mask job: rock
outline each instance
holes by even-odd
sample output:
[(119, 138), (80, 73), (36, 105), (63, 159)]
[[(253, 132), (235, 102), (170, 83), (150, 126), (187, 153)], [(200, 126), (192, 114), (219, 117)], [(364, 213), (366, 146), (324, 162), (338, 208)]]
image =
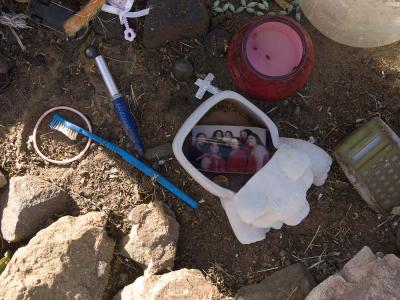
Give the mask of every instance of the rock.
[(122, 243), (122, 249), (121, 254), (140, 264), (145, 270), (145, 275), (158, 273), (160, 271), (173, 268), (176, 252), (176, 247), (179, 234), (179, 225), (170, 211), (165, 212), (161, 203), (152, 203), (148, 204), (143, 204), (139, 205), (132, 210), (128, 219), (133, 223), (130, 234), (126, 236)]
[(392, 208), (391, 213), (391, 214), (400, 216), (400, 206), (396, 206)]
[(223, 57), (226, 53), (227, 52), (230, 39), (230, 34), (224, 30), (220, 29), (214, 29), (208, 33), (205, 39), (205, 44), (207, 52), (212, 56), (219, 57)]
[(156, 161), (168, 158), (169, 157), (173, 156), (173, 154), (172, 145), (169, 143), (161, 145), (145, 150), (145, 158), (150, 161)]
[(131, 284), (127, 286), (114, 297), (114, 300), (162, 300), (185, 299), (207, 300), (218, 299), (222, 299), (222, 297), (214, 286), (206, 280), (202, 273), (198, 270), (192, 269), (183, 269), (171, 272), (161, 275), (142, 276), (137, 279)]
[(295, 300), (303, 300), (310, 291), (316, 285), (314, 279), (307, 269), (302, 264), (298, 263), (276, 272), (266, 278), (258, 284), (251, 285), (240, 288), (234, 299), (237, 300), (284, 300), (288, 299)]
[(339, 273), (331, 276), (314, 288), (307, 297), (306, 300), (333, 300), (346, 299), (359, 300), (368, 299), (372, 300), (389, 299), (400, 299), (400, 291), (399, 287), (400, 277), (400, 259), (392, 254), (387, 255), (381, 258), (375, 256), (369, 247), (364, 247), (361, 251), (356, 254), (343, 268)]
[(209, 25), (209, 20), (208, 11), (203, 2), (203, 0), (148, 0), (148, 6), (152, 8), (149, 15), (145, 18), (143, 42), (146, 48), (152, 48), (164, 45), (169, 41), (177, 40), (187, 38), (191, 38), (203, 35), (206, 33)]
[(102, 299), (109, 275), (110, 267), (110, 262), (113, 256), (114, 243), (107, 235), (104, 229), (107, 219), (104, 213), (92, 212), (85, 215), (75, 217), (65, 216), (39, 232), (29, 242), (26, 246), (18, 249), (15, 253), (4, 272), (0, 275), (0, 299), (60, 300), (67, 299), (78, 299), (83, 300)]
[(7, 180), (6, 178), (0, 170), (0, 189), (7, 185)]
[(396, 242), (398, 250), (400, 250), (400, 226), (399, 226), (397, 234), (397, 237)]
[(368, 264), (376, 260), (376, 257), (369, 247), (363, 247), (354, 257), (343, 266), (341, 273), (342, 276), (346, 278), (356, 282), (360, 281), (364, 274), (368, 269)]
[(10, 242), (17, 242), (31, 237), (47, 225), (48, 220), (53, 217), (60, 214), (65, 214), (72, 202), (67, 193), (56, 185), (34, 176), (26, 175), (28, 176), (14, 177), (10, 179), (8, 197), (5, 201), (1, 221), (1, 231), (4, 239)]
[(192, 76), (194, 71), (193, 66), (193, 65), (188, 59), (184, 58), (179, 58), (181, 59), (176, 60), (174, 64), (172, 72), (174, 76), (175, 79), (179, 81), (184, 81), (189, 80)]

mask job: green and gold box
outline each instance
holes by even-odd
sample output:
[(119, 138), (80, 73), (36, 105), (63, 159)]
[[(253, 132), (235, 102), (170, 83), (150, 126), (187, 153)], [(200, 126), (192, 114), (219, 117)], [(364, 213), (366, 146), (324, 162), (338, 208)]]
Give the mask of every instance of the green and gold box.
[(383, 214), (390, 213), (393, 207), (400, 205), (400, 139), (392, 129), (384, 122), (379, 118), (374, 118), (356, 130), (350, 135), (339, 145), (334, 150), (335, 155), (341, 167), (350, 181), (358, 191), (363, 199), (367, 202), (369, 206), (377, 212)]

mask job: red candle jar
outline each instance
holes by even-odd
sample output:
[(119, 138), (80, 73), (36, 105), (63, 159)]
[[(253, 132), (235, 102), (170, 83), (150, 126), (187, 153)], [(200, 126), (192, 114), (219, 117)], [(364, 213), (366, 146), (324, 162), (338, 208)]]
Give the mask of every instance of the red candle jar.
[(289, 97), (301, 89), (310, 78), (315, 61), (315, 53), (313, 44), (309, 35), (300, 24), (288, 17), (276, 15), (261, 17), (249, 21), (240, 28), (232, 38), (230, 44), (228, 54), (228, 67), (235, 83), (243, 92), (252, 97), (263, 100), (280, 100)]

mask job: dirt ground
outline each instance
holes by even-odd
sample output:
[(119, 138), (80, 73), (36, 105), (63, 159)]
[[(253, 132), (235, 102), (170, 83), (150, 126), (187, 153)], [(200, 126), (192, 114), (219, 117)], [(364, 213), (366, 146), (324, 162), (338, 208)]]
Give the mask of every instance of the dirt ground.
[[(114, 115), (108, 94), (94, 63), (82, 54), (87, 45), (96, 44), (108, 61), (121, 92), (127, 97), (136, 118), (145, 149), (171, 141), (181, 125), (200, 103), (193, 96), (195, 91), (194, 78), (186, 82), (176, 82), (171, 75), (172, 64), (178, 58), (186, 56), (192, 61), (197, 74), (215, 73), (215, 84), (222, 89), (236, 90), (228, 73), (225, 58), (210, 57), (205, 50), (202, 39), (173, 42), (164, 47), (152, 50), (143, 49), (140, 38), (143, 19), (134, 24), (138, 31), (139, 41), (131, 43), (90, 33), (83, 39), (66, 42), (61, 35), (32, 23), (33, 29), (18, 31), (28, 51), (22, 52), (8, 28), (0, 27), (0, 52), (14, 62), (12, 82), (6, 90), (0, 92), (0, 168), (9, 177), (27, 174), (38, 175), (65, 188), (80, 208), (74, 214), (103, 210), (110, 213), (109, 234), (118, 241), (130, 229), (126, 220), (129, 212), (136, 204), (160, 200), (173, 209), (181, 226), (177, 257), (175, 268), (196, 268), (202, 270), (218, 287), (223, 294), (232, 297), (240, 286), (256, 282), (289, 264), (301, 261), (308, 266), (318, 283), (335, 272), (366, 244), (376, 252), (400, 254), (394, 243), (399, 217), (379, 216), (366, 205), (335, 162), (325, 186), (310, 188), (308, 196), (312, 211), (300, 225), (293, 227), (285, 226), (280, 230), (272, 230), (263, 241), (244, 246), (236, 240), (218, 199), (205, 191), (172, 158), (160, 171), (195, 198), (206, 201), (195, 212), (119, 159), (97, 145), (92, 145), (89, 152), (81, 161), (62, 167), (44, 163), (26, 143), (36, 121), (44, 111), (55, 106), (64, 105), (76, 108), (89, 117), (96, 133), (120, 145), (126, 145), (127, 141)], [(364, 122), (375, 116), (381, 116), (398, 134), (400, 130), (400, 43), (375, 49), (360, 49), (347, 47), (333, 42), (322, 35), (304, 19), (303, 24), (310, 34), (316, 47), (316, 64), (311, 80), (298, 94), (282, 102), (252, 101), (270, 116), (278, 126), (282, 136), (308, 139), (313, 136), (317, 144), (329, 152), (348, 134)], [(109, 298), (141, 274), (140, 268), (116, 254), (113, 263), (113, 274), (109, 289)], [(52, 139), (44, 136), (46, 121), (41, 134), (46, 151), (63, 156), (67, 149), (59, 137)], [(213, 21), (232, 33), (249, 16), (242, 14)], [(25, 7), (6, 0), (4, 6), (15, 11), (23, 11)], [(1, 243), (0, 256), (8, 248), (15, 249), (16, 245)], [(174, 96), (182, 96), (171, 101)], [(136, 104), (131, 90), (136, 97)]]

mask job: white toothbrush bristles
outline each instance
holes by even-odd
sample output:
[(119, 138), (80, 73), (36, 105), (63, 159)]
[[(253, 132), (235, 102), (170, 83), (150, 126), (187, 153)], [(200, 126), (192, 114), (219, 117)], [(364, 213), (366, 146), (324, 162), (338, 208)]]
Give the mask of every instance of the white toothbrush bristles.
[(57, 121), (53, 120), (50, 124), (51, 128), (52, 128), (62, 133), (72, 140), (76, 140), (78, 135), (78, 132), (75, 131)]

